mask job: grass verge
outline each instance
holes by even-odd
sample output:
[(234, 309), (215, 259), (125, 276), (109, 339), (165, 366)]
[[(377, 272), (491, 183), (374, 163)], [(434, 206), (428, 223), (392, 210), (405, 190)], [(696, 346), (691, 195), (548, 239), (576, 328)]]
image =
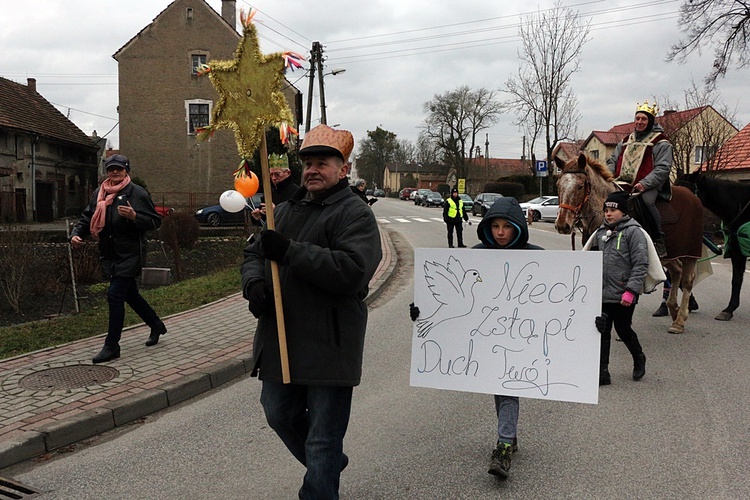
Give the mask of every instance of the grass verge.
[[(105, 295), (101, 294), (99, 298), (89, 301), (82, 309), (80, 313), (53, 319), (0, 328), (0, 360), (38, 350), (106, 333), (108, 322), (108, 309)], [(141, 293), (158, 314), (162, 317), (192, 309), (238, 292), (241, 286), (241, 281), (236, 265), (224, 270), (205, 276), (183, 281), (169, 286), (146, 290), (142, 289)], [(126, 307), (125, 327), (143, 322), (130, 308)]]

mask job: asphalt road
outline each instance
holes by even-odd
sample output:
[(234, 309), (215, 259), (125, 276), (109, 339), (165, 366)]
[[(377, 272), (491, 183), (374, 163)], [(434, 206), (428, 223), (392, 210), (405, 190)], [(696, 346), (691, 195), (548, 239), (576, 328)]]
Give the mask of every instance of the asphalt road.
[[(341, 497), (350, 499), (523, 498), (693, 498), (734, 499), (750, 497), (750, 478), (746, 473), (750, 458), (750, 424), (746, 408), (750, 399), (749, 333), (750, 299), (745, 291), (744, 302), (730, 323), (717, 322), (712, 318), (728, 302), (729, 264), (717, 260), (713, 275), (695, 290), (701, 309), (691, 314), (684, 335), (669, 335), (667, 318), (651, 318), (661, 298), (654, 294), (644, 297), (635, 314), (634, 324), (648, 357), (646, 378), (632, 382), (630, 357), (622, 343), (613, 342), (610, 369), (614, 384), (600, 389), (599, 405), (522, 399), (519, 432), (520, 451), (514, 456), (510, 479), (503, 484), (485, 472), (496, 434), (492, 396), (409, 387), (409, 366), (412, 324), (407, 315), (413, 284), (412, 247), (447, 246), (439, 208), (428, 209), (392, 199), (381, 199), (373, 208), (381, 223), (387, 225), (402, 259), (397, 278), (371, 307), (362, 386), (355, 389), (353, 413), (344, 448), (352, 460), (342, 476)], [(248, 377), (217, 391), (108, 434), (45, 461), (29, 462), (4, 470), (3, 474), (48, 493), (41, 498), (215, 498), (294, 499), (305, 469), (294, 461), (266, 424), (258, 401), (260, 382)], [(549, 249), (569, 249), (570, 238), (555, 234), (550, 223), (534, 223), (530, 240)], [(475, 225), (465, 229), (467, 246), (476, 243)]]

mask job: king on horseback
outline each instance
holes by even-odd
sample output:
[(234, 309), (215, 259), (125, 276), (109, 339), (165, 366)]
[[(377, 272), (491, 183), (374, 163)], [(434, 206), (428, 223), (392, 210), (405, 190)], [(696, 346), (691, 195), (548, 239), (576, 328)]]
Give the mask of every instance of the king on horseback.
[(634, 130), (625, 140), (618, 143), (612, 155), (607, 161), (607, 166), (615, 176), (618, 183), (625, 183), (633, 187), (631, 193), (638, 193), (652, 220), (644, 225), (650, 234), (660, 258), (666, 257), (667, 253), (660, 214), (656, 206), (657, 196), (667, 200), (671, 200), (671, 185), (676, 177), (676, 170), (673, 165), (673, 155), (672, 146), (662, 128), (655, 120), (659, 109), (656, 103), (651, 106), (646, 99), (642, 105), (638, 104), (634, 120)]

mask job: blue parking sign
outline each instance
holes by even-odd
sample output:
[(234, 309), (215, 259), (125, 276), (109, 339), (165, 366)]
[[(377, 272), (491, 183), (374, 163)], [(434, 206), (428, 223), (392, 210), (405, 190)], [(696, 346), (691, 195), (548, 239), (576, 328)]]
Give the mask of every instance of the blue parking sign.
[(536, 175), (541, 177), (543, 176), (547, 176), (547, 161), (545, 160), (537, 160), (536, 163)]

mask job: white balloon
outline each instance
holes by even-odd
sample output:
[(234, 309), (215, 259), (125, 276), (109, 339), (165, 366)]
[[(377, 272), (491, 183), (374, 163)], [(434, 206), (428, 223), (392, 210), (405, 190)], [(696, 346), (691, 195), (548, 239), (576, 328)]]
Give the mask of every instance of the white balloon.
[(219, 201), (219, 203), (224, 210), (231, 213), (237, 213), (244, 209), (246, 205), (246, 201), (242, 194), (235, 190), (228, 190), (221, 194)]

